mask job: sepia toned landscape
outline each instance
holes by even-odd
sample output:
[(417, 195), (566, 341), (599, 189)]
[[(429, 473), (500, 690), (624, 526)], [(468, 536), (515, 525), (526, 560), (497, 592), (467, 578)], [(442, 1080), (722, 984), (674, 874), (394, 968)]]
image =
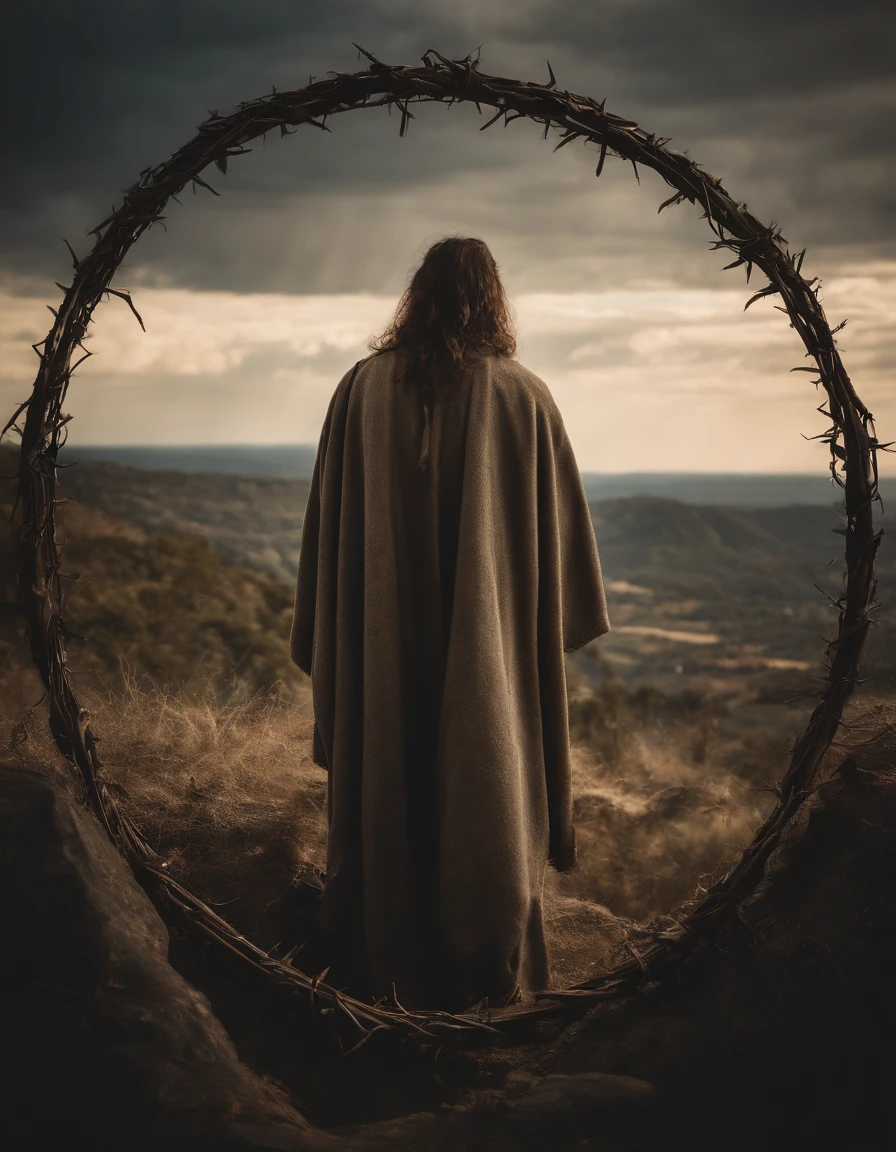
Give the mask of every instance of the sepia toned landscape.
[[(285, 953), (299, 947), (325, 862), (326, 774), (311, 762), (311, 682), (287, 660), (287, 642), (307, 480), (140, 469), (89, 460), (64, 470), (65, 568), (72, 573), (68, 602), (69, 662), (100, 732), (105, 771), (143, 832), (183, 879), (261, 945)], [(549, 873), (548, 914), (554, 986), (566, 987), (610, 963), (645, 924), (674, 915), (735, 860), (773, 804), (774, 791), (824, 672), (823, 647), (837, 620), (828, 600), (840, 594), (839, 519), (834, 504), (747, 509), (640, 496), (591, 504), (606, 579), (612, 625), (610, 634), (567, 657), (570, 731), (574, 747), (579, 866), (567, 877)], [(3, 664), (6, 737), (23, 763), (59, 763), (39, 705), (40, 689), (17, 631), (6, 628)], [(888, 661), (890, 616), (885, 609), (869, 649), (867, 698), (888, 699), (896, 671)], [(885, 551), (879, 579), (888, 587), (896, 576)], [(13, 474), (13, 452), (4, 452), (3, 474)], [(3, 562), (9, 579), (11, 553), (7, 539)]]
[[(0, 1147), (128, 1152), (634, 1152), (652, 1149), (887, 1152), (896, 1146), (892, 911), (896, 876), (896, 566), (889, 537), (896, 478), (893, 6), (865, 0), (847, 6), (506, 0), (307, 4), (64, 4), (13, 6), (6, 20), (6, 165), (0, 197), (0, 892), (0, 995), (6, 1052)], [(320, 520), (307, 509), (318, 443), (329, 464)]]

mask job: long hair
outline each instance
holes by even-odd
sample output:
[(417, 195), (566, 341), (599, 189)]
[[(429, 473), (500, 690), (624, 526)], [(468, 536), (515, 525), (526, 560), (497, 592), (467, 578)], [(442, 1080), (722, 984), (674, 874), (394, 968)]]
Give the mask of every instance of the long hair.
[(478, 238), (446, 237), (430, 247), (402, 297), (388, 328), (369, 344), (374, 352), (403, 348), (409, 353), (403, 377), (406, 383), (418, 386), (425, 398), (439, 394), (448, 386), (451, 378), (464, 368), (471, 354), (491, 351), (499, 355), (512, 356), (517, 348), (508, 303), (496, 263), (487, 245)]

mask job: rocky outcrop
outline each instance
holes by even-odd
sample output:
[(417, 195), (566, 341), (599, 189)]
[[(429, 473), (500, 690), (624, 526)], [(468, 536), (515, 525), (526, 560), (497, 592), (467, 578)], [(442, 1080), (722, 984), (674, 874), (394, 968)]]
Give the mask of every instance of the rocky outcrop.
[[(475, 1053), (443, 1053), (437, 1066), (443, 1105), (408, 1085), (406, 1116), (324, 1130), (308, 1125), (276, 1090), (243, 1065), (205, 999), (168, 965), (163, 925), (94, 820), (72, 803), (63, 787), (33, 774), (0, 769), (0, 857), (2, 868), (4, 1043), (15, 1056), (5, 1077), (7, 1146), (35, 1148), (86, 1142), (93, 1150), (204, 1149), (431, 1149), (435, 1152), (593, 1149), (610, 1152), (667, 1146), (678, 1149), (832, 1148), (874, 1152), (896, 1146), (896, 1125), (888, 1102), (896, 1068), (892, 1037), (896, 1003), (890, 971), (894, 938), (892, 905), (896, 882), (896, 750), (885, 745), (855, 752), (833, 767), (770, 861), (766, 879), (729, 932), (682, 963), (677, 980), (649, 987), (626, 1003), (600, 1006), (551, 1041)], [(344, 1092), (373, 1069), (401, 1076), (397, 1054), (373, 1040), (341, 1069)]]
[[(896, 1059), (891, 1039), (896, 1021), (896, 998), (891, 971), (894, 945), (893, 904), (896, 891), (896, 781), (893, 748), (869, 746), (837, 764), (777, 847), (760, 890), (740, 907), (740, 919), (724, 936), (684, 961), (675, 980), (651, 987), (627, 1002), (597, 1007), (549, 1045), (487, 1054), (478, 1061), (479, 1086), (443, 1117), (438, 1139), (430, 1132), (427, 1147), (508, 1152), (524, 1149), (642, 1149), (665, 1146), (690, 1149), (831, 1149), (870, 1152), (896, 1147), (896, 1120), (891, 1105)], [(425, 1133), (423, 1116), (378, 1125), (379, 1137), (412, 1145)]]
[(893, 1045), (882, 1042), (896, 1023), (896, 999), (891, 972), (894, 940), (893, 906), (896, 883), (896, 782), (891, 748), (867, 746), (837, 762), (780, 843), (758, 892), (742, 904), (738, 922), (720, 939), (681, 966), (679, 978), (615, 1008), (599, 1008), (568, 1033), (539, 1064), (540, 1071), (572, 1073), (584, 1070), (641, 1077), (655, 1085), (657, 1115), (666, 1129), (676, 1117), (686, 1118), (691, 1132), (713, 1133), (725, 1148), (753, 1146), (873, 1149), (896, 1146), (896, 1128), (889, 1104), (896, 1067)]
[(332, 1148), (335, 1139), (308, 1126), (278, 1091), (244, 1066), (205, 998), (167, 963), (168, 936), (162, 921), (93, 817), (74, 803), (63, 785), (32, 773), (0, 768), (0, 912), (4, 941), (0, 951), (4, 1060), (2, 1122), (5, 1148), (37, 1149), (78, 1146), (99, 1150), (279, 1150)]

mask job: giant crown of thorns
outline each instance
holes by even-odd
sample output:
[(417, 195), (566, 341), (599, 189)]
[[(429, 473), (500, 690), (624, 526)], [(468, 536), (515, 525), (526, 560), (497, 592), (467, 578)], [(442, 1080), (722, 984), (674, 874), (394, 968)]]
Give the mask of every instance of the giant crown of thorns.
[[(326, 79), (243, 103), (230, 115), (211, 114), (191, 140), (161, 164), (145, 169), (114, 212), (93, 230), (95, 247), (80, 260), (71, 249), (74, 273), (45, 340), (34, 347), (41, 361), (32, 393), (6, 425), (21, 434), (20, 472), (16, 505), (19, 604), (33, 654), (46, 688), (51, 730), (58, 746), (83, 781), (86, 801), (168, 922), (204, 935), (262, 973), (268, 982), (320, 1009), (342, 1042), (357, 1046), (379, 1030), (400, 1034), (421, 1044), (500, 1042), (510, 1036), (525, 1037), (537, 1021), (572, 1019), (596, 1002), (629, 996), (646, 983), (665, 980), (690, 953), (734, 922), (739, 903), (755, 889), (780, 835), (808, 797), (855, 685), (875, 591), (874, 565), (879, 542), (872, 515), (877, 486), (876, 440), (872, 417), (856, 393), (842, 363), (831, 328), (819, 301), (819, 283), (800, 274), (804, 252), (791, 252), (776, 225), (763, 226), (710, 175), (665, 140), (606, 110), (604, 102), (559, 90), (549, 65), (548, 83), (522, 82), (481, 73), (477, 54), (453, 61), (430, 49), (416, 67), (386, 65), (361, 48), (370, 66), (357, 74), (329, 73)], [(104, 775), (89, 714), (80, 704), (66, 662), (65, 584), (57, 491), (57, 459), (69, 418), (62, 409), (75, 368), (90, 354), (82, 343), (102, 297), (120, 296), (141, 320), (127, 292), (111, 286), (114, 274), (135, 242), (162, 217), (167, 202), (188, 186), (216, 193), (201, 175), (212, 164), (225, 175), (233, 158), (249, 152), (248, 143), (275, 129), (285, 136), (302, 124), (327, 131), (330, 116), (377, 107), (397, 108), (402, 137), (415, 117), (411, 107), (422, 102), (467, 103), (493, 113), (480, 130), (525, 117), (560, 135), (555, 150), (580, 140), (599, 147), (596, 176), (600, 176), (608, 156), (655, 170), (673, 191), (658, 210), (687, 201), (700, 209), (714, 237), (710, 248), (734, 254), (726, 268), (758, 269), (768, 281), (745, 304), (772, 296), (803, 343), (807, 363), (792, 370), (810, 374), (825, 396), (819, 409), (831, 424), (818, 438), (830, 447), (830, 472), (844, 496), (845, 584), (834, 604), (839, 613), (838, 633), (824, 649), (828, 674), (777, 792), (776, 806), (730, 873), (713, 885), (678, 923), (660, 930), (625, 963), (570, 989), (545, 992), (531, 1005), (453, 1016), (440, 1012), (406, 1012), (397, 1002), (363, 1003), (258, 948), (170, 875), (164, 859), (149, 845), (119, 805)]]

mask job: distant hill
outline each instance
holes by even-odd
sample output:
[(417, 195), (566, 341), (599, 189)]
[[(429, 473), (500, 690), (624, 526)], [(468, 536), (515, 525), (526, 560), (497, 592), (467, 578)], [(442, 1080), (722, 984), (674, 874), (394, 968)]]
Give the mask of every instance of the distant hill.
[[(713, 598), (725, 586), (746, 591), (756, 579), (771, 580), (779, 595), (790, 596), (810, 584), (827, 562), (839, 554), (841, 540), (830, 531), (841, 522), (831, 508), (822, 505), (749, 510), (720, 506), (696, 506), (657, 497), (643, 496), (591, 503), (603, 564), (611, 577), (659, 583), (678, 594), (687, 586)], [(308, 480), (134, 469), (119, 464), (83, 461), (61, 474), (65, 494), (151, 532), (193, 532), (205, 538), (227, 563), (245, 566), (286, 581), (294, 580)]]
[(795, 506), (783, 509), (742, 509), (687, 504), (645, 496), (591, 503), (592, 515), (603, 565), (609, 574), (638, 583), (714, 598), (737, 591), (741, 594), (757, 593), (756, 580), (769, 581), (765, 596), (791, 598), (842, 553), (842, 540), (831, 531), (840, 524), (840, 518), (830, 509), (819, 506)]
[[(606, 474), (589, 472), (583, 473), (584, 486), (590, 500), (604, 500), (646, 495), (705, 505), (728, 505), (749, 508), (770, 508), (801, 504), (832, 506), (842, 504), (841, 492), (825, 472), (823, 462), (818, 474), (661, 473)], [(880, 488), (885, 499), (896, 496), (896, 480), (883, 480)]]
[[(60, 474), (61, 494), (76, 501), (65, 510), (71, 545), (65, 563), (89, 574), (73, 616), (90, 614), (94, 635), (108, 633), (110, 654), (115, 646), (115, 620), (150, 652), (152, 667), (183, 671), (173, 619), (185, 612), (184, 660), (202, 651), (208, 636), (217, 669), (249, 648), (258, 655), (253, 681), (274, 678), (288, 623), (308, 480), (137, 469), (114, 463), (83, 461)], [(816, 585), (836, 598), (842, 590), (842, 537), (833, 533), (842, 521), (833, 508), (822, 504), (756, 508), (690, 503), (643, 495), (591, 503), (591, 508), (607, 585), (613, 631), (598, 644), (600, 655), (624, 678), (667, 684), (681, 674), (715, 681), (748, 667), (817, 671), (823, 637), (836, 633), (836, 614)], [(889, 654), (889, 591), (896, 581), (885, 538), (880, 564), (881, 624), (872, 639), (878, 665), (893, 665), (891, 678), (896, 685), (896, 663)], [(166, 601), (176, 608), (154, 635), (153, 612), (163, 612)], [(11, 450), (0, 453), (0, 470), (9, 475), (16, 466)], [(135, 630), (142, 602), (149, 607), (138, 638)], [(580, 665), (587, 678), (597, 672), (594, 663)], [(210, 583), (208, 604), (202, 600), (203, 580)], [(126, 528), (139, 531), (140, 540), (128, 539)]]
[(202, 536), (227, 564), (245, 566), (280, 580), (293, 581), (295, 576), (303, 516), (309, 488), (309, 481), (250, 477), (237, 474), (212, 474), (136, 469), (117, 464), (84, 461), (62, 473), (60, 485), (66, 495), (150, 532), (187, 532)]
[[(751, 507), (776, 507), (797, 504), (831, 505), (839, 502), (839, 493), (821, 463), (817, 474), (759, 474), (656, 472), (608, 473), (584, 472), (583, 480), (589, 499), (597, 501), (644, 495), (700, 504)], [(113, 463), (155, 471), (228, 474), (286, 479), (310, 479), (316, 450), (315, 444), (237, 445), (192, 445), (146, 446), (88, 445), (66, 449), (61, 459)], [(896, 480), (883, 480), (881, 487), (885, 498), (896, 497)]]
[[(688, 588), (712, 599), (738, 588), (744, 595), (759, 579), (771, 583), (768, 595), (791, 596), (812, 583), (842, 551), (842, 539), (832, 532), (843, 522), (830, 503), (742, 509), (718, 504), (696, 505), (657, 496), (643, 495), (590, 502), (603, 565), (610, 578), (645, 583), (680, 593)], [(61, 494), (149, 532), (186, 532), (204, 537), (227, 564), (244, 566), (288, 582), (294, 580), (309, 480), (244, 475), (234, 472), (216, 474), (158, 469), (137, 469), (119, 463), (83, 460), (59, 473)], [(16, 465), (11, 450), (5, 450), (3, 470), (10, 473)]]
[[(239, 565), (238, 551), (227, 543), (238, 534), (222, 507), (215, 511), (214, 481), (198, 482), (188, 500), (199, 506), (199, 521), (189, 521), (163, 506), (170, 490), (156, 482), (153, 474), (101, 465), (93, 474), (85, 464), (77, 502), (65, 507), (65, 569), (76, 576), (68, 585), (67, 621), (75, 634), (68, 646), (68, 662), (82, 683), (117, 685), (122, 669), (139, 678), (146, 674), (159, 684), (185, 686), (201, 693), (210, 686), (227, 699), (247, 697), (278, 684), (285, 694), (300, 692), (306, 679), (287, 659), (287, 641), (293, 608), (293, 585), (265, 572), (262, 551), (243, 533), (241, 553), (263, 561), (255, 566)], [(28, 660), (18, 620), (9, 613), (0, 618), (0, 692), (9, 708), (29, 706), (39, 694), (23, 670)], [(0, 600), (13, 601), (12, 527), (6, 517), (0, 517)], [(7, 510), (13, 493), (11, 452), (0, 450), (0, 508)], [(202, 530), (203, 517), (218, 527), (222, 549), (212, 547)], [(229, 494), (233, 506), (242, 510), (241, 524), (253, 519), (238, 494)], [(106, 495), (105, 507), (89, 503), (85, 494)]]
[(198, 473), (230, 474), (291, 479), (310, 479), (316, 452), (316, 444), (254, 445), (248, 444), (214, 445), (121, 446), (84, 446), (69, 448), (63, 452), (61, 459), (113, 463), (142, 469)]

